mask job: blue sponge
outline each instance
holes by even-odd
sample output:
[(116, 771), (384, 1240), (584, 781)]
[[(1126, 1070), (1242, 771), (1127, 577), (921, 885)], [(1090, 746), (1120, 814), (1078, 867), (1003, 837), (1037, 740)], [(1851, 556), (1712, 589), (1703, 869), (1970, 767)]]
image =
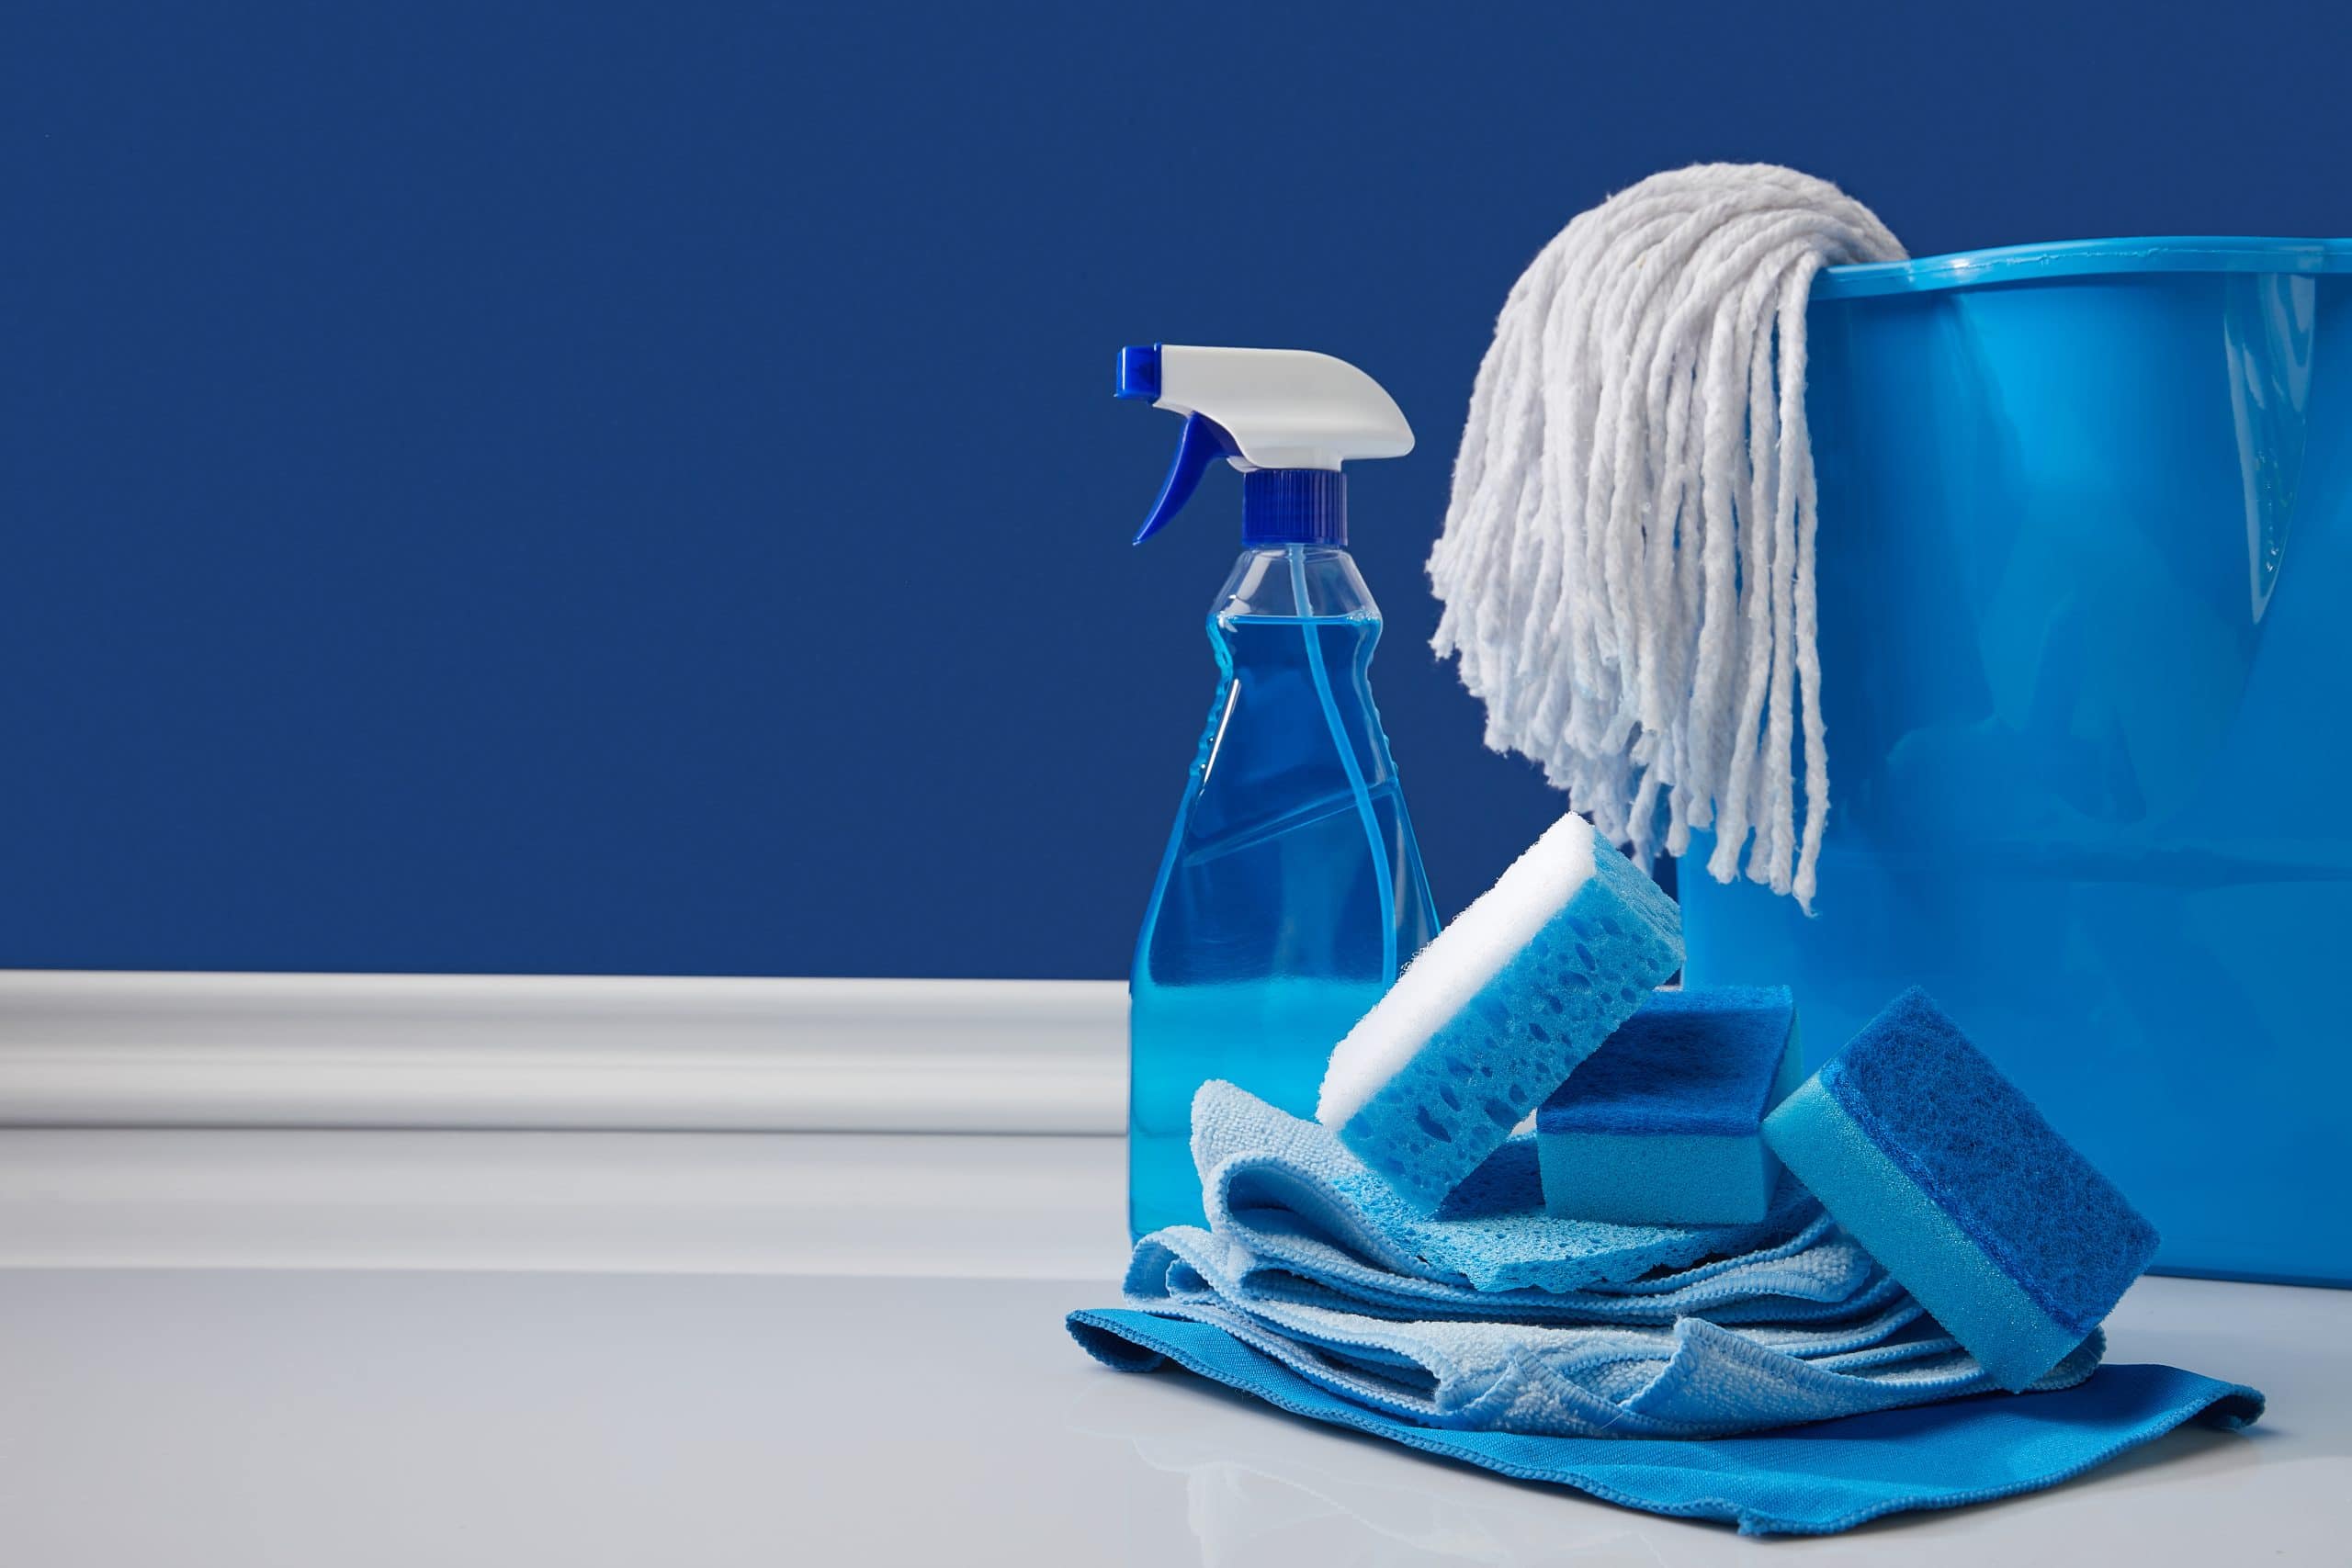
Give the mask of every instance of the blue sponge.
[(1555, 1216), (1635, 1224), (1739, 1224), (1759, 1222), (1769, 1211), (1781, 1166), (1760, 1136), (1764, 1115), (1792, 1090), (1803, 1075), (1792, 993), (1785, 987), (1730, 987), (1657, 993), (1579, 1067), (1538, 1111), (1538, 1145), (1546, 1210)]
[(1659, 887), (1583, 820), (1570, 814), (1553, 826), (1485, 894), (1435, 938), (1333, 1052), (1317, 1114), (1349, 1150), (1388, 1180), (1414, 1212), (1427, 1215), (1510, 1136), (1513, 1129), (1682, 964), (1679, 911)]
[(2117, 1190), (2059, 1135), (1923, 991), (1914, 988), (1899, 998), (1766, 1120), (1765, 1135), (1774, 1151), (1831, 1213), (2006, 1388), (2024, 1390), (2089, 1335), (2153, 1258), (2159, 1236)]

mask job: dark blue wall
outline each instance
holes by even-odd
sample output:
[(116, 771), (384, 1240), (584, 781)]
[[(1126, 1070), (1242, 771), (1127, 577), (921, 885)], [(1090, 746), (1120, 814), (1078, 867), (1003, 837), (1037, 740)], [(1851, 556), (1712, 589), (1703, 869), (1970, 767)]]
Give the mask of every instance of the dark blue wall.
[(1471, 378), (1509, 283), (1568, 216), (1650, 171), (1705, 157), (1780, 160), (1841, 180), (1920, 252), (2034, 239), (2154, 231), (2352, 233), (2341, 27), (2325, 7), (1899, 6), (1103, 6), (707, 7), (11, 7), (0, 28), (0, 964), (1076, 976), (1120, 975), (1210, 689), (1200, 617), (1234, 547), (1229, 480), (1147, 551), (1125, 544), (1158, 481), (1176, 422), (1108, 397), (1114, 349), (1140, 339), (1316, 346), (1354, 358), (1391, 387), (1421, 434), (1412, 459), (1364, 468), (1353, 487), (1358, 553), (1390, 619), (1376, 680), (1442, 906), (1458, 908), (1557, 808), (1530, 768), (1480, 750), (1476, 708), (1425, 649), (1435, 615), (1422, 575)]

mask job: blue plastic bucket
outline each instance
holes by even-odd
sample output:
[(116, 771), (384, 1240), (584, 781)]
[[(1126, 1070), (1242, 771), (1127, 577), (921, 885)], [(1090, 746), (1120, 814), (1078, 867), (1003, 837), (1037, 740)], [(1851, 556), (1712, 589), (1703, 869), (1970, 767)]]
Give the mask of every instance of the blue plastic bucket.
[(2352, 1284), (2352, 242), (2166, 238), (2016, 247), (1826, 272), (1813, 293), (1808, 401), (1820, 484), (1820, 635), (1833, 800), (1814, 919), (1754, 885), (1716, 886), (1692, 856), (1680, 879), (1694, 983), (1791, 982), (1816, 1062), (1908, 983), (1923, 983), (2164, 1233), (2159, 1266), (2179, 1271)]

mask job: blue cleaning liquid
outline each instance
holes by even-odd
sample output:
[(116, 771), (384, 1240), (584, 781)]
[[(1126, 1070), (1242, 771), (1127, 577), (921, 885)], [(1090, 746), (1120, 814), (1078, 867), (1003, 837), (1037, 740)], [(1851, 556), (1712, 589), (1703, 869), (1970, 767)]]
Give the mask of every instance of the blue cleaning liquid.
[(1130, 1223), (1136, 1233), (1203, 1220), (1197, 1178), (1189, 1153), (1189, 1106), (1203, 1081), (1226, 1077), (1295, 1114), (1311, 1115), (1329, 1052), (1437, 931), (1436, 914), (1367, 676), (1381, 621), (1343, 549), (1296, 545), (1246, 552), (1208, 632), (1221, 676), (1137, 950), (1131, 987)]

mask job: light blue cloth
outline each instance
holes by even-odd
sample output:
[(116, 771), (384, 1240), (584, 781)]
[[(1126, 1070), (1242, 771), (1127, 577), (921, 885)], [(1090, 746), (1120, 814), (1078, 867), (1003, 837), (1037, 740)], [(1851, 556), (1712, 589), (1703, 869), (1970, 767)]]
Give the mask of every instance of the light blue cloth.
[(2238, 1428), (2260, 1417), (2261, 1393), (2165, 1366), (2107, 1366), (2065, 1392), (1977, 1398), (1859, 1416), (1760, 1435), (1700, 1441), (1620, 1437), (1601, 1438), (1434, 1429), (1337, 1396), (1216, 1326), (1126, 1309), (1072, 1313), (1069, 1331), (1095, 1357), (1122, 1371), (1145, 1371), (1170, 1361), (1291, 1412), (1523, 1480), (1566, 1486), (1600, 1499), (1657, 1514), (1734, 1521), (1744, 1534), (1824, 1534), (1901, 1511), (1951, 1507), (2037, 1490), (2068, 1480), (2188, 1420), (2221, 1428)]
[(1558, 1219), (1544, 1212), (1532, 1138), (1519, 1138), (1490, 1160), (1433, 1218), (1415, 1215), (1324, 1127), (1290, 1116), (1228, 1083), (1210, 1082), (1194, 1098), (1193, 1149), (1212, 1230), (1250, 1255), (1232, 1269), (1242, 1294), (1407, 1318), (1472, 1316), (1494, 1321), (1668, 1323), (1696, 1313), (1724, 1324), (1848, 1318), (1894, 1301), (1901, 1290), (1793, 1184), (1784, 1185), (1768, 1219), (1758, 1225), (1667, 1227)]
[[(1313, 1235), (1281, 1235), (1278, 1258), (1261, 1256), (1251, 1246), (1269, 1241), (1269, 1224), (1262, 1218), (1250, 1234), (1229, 1229), (1220, 1240), (1241, 1250), (1230, 1267), (1237, 1294), (1408, 1320), (1469, 1318), (1485, 1321), (1570, 1324), (1670, 1324), (1676, 1317), (1697, 1314), (1724, 1324), (1796, 1323), (1843, 1319), (1902, 1297), (1902, 1287), (1824, 1218), (1780, 1246), (1611, 1288), (1551, 1292), (1529, 1288), (1485, 1294), (1410, 1276), (1385, 1274)], [(1149, 1272), (1140, 1248), (1130, 1269)], [(1164, 1241), (1164, 1232), (1141, 1245)]]
[[(1374, 1410), (1425, 1426), (1555, 1436), (1697, 1438), (1742, 1433), (1986, 1392), (2000, 1385), (1906, 1295), (1840, 1320), (1724, 1326), (1690, 1314), (1663, 1325), (1622, 1322), (1586, 1326), (1448, 1318), (1408, 1322), (1257, 1292), (1244, 1283), (1254, 1263), (1246, 1243), (1190, 1227), (1170, 1227), (1140, 1241), (1125, 1285), (1130, 1304), (1157, 1314), (1191, 1318), (1220, 1328), (1321, 1388)], [(2087, 1376), (2104, 1349), (2096, 1333), (2036, 1386), (2064, 1388)]]

